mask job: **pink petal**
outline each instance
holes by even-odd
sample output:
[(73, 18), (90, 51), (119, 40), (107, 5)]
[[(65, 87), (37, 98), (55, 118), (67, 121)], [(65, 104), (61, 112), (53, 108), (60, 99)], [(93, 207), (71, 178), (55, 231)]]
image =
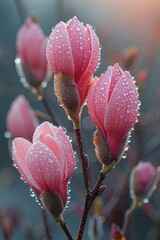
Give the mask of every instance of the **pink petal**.
[(75, 159), (73, 151), (72, 146), (69, 139), (65, 133), (62, 127), (58, 127), (57, 130), (56, 134), (56, 138), (61, 148), (61, 152), (62, 150), (65, 165), (64, 172), (65, 170), (64, 179), (68, 181), (72, 175), (75, 169)]
[(38, 185), (40, 186), (41, 192), (46, 191), (44, 190), (58, 191), (60, 185), (62, 180), (62, 172), (61, 167), (53, 152), (45, 145), (38, 141), (32, 145), (28, 151), (26, 159), (28, 168)]
[(60, 23), (56, 25), (54, 29), (53, 29), (48, 41), (46, 52), (47, 59), (49, 64), (51, 68), (54, 72), (56, 74), (60, 72), (63, 72), (69, 75), (73, 78), (74, 76), (74, 66), (72, 53), (70, 41), (67, 31), (65, 23), (61, 22)]
[[(40, 56), (46, 59), (45, 54), (42, 56), (40, 52), (42, 51), (43, 43), (45, 42), (46, 44), (46, 38), (43, 34), (41, 30), (37, 24), (34, 24), (30, 29), (26, 35), (25, 36), (25, 40), (26, 44), (24, 50), (25, 48), (26, 64), (27, 64), (32, 67), (34, 67), (39, 66), (39, 62)], [(46, 64), (48, 62), (45, 62), (45, 66)]]
[(95, 108), (94, 110), (95, 104), (95, 100), (93, 96), (95, 95), (96, 88), (97, 82), (98, 84), (99, 78), (97, 77), (95, 77), (93, 83), (92, 81), (92, 85), (90, 87), (88, 94), (87, 102), (88, 110), (90, 116), (95, 125), (99, 128), (101, 128), (101, 124), (98, 120), (98, 116), (95, 113)]
[(13, 160), (24, 181), (34, 189), (38, 191), (40, 190), (39, 186), (37, 184), (32, 176), (32, 175), (29, 170), (27, 166), (26, 159), (27, 152), (28, 152), (32, 144), (28, 141), (22, 138), (17, 138), (13, 140), (13, 145), (12, 152)]
[(149, 182), (155, 175), (156, 171), (154, 166), (150, 163), (148, 162), (144, 162), (146, 163), (139, 163), (137, 167), (138, 174), (139, 178), (139, 189), (141, 193), (144, 192), (145, 188)]
[(90, 25), (87, 25), (86, 28), (89, 37), (91, 42), (90, 50), (91, 52), (90, 59), (88, 63), (87, 67), (80, 79), (78, 83), (78, 88), (81, 100), (82, 101), (84, 100), (85, 96), (85, 92), (88, 82), (89, 79), (92, 75), (96, 69), (97, 66), (99, 62), (100, 49), (99, 40), (97, 36), (94, 31)]
[(117, 82), (120, 78), (122, 76), (123, 72), (122, 70), (118, 64), (119, 63), (115, 64), (113, 68), (111, 81), (109, 91), (108, 101), (109, 101), (113, 90)]
[(50, 135), (46, 135), (43, 140), (42, 143), (44, 143), (54, 154), (56, 158), (59, 162), (63, 173), (64, 169), (64, 163), (65, 165), (64, 159), (65, 161), (63, 154), (62, 150), (61, 152), (61, 147), (59, 142), (58, 142), (56, 138), (54, 138)]
[(118, 151), (125, 138), (127, 133), (128, 133), (135, 122), (137, 118), (138, 110), (138, 93), (136, 89), (132, 79), (129, 73), (128, 72), (124, 72), (122, 76), (117, 83), (114, 88), (105, 114), (104, 125), (104, 127), (106, 130), (107, 137), (109, 145), (112, 150), (112, 157), (115, 157), (116, 152)]
[[(76, 82), (77, 83), (80, 77), (83, 73), (84, 69), (87, 67), (91, 52), (90, 51), (90, 46), (87, 32), (83, 24), (75, 17), (69, 21), (67, 27), (67, 29), (70, 40), (72, 51), (74, 62), (74, 79)], [(87, 66), (86, 64), (87, 62)]]
[(112, 67), (108, 67), (107, 71), (103, 74), (101, 76), (97, 82), (96, 87), (94, 87), (94, 91), (92, 97), (93, 101), (92, 105), (93, 105), (94, 116), (95, 115), (98, 121), (100, 126), (98, 127), (102, 130), (103, 129), (104, 121), (105, 109), (107, 108), (108, 100), (109, 89), (111, 82), (112, 71), (113, 69)]
[(7, 130), (11, 133), (12, 137), (23, 137), (29, 140), (31, 140), (35, 129), (38, 123), (37, 118), (36, 120), (35, 114), (30, 106), (28, 102), (23, 95), (19, 95), (13, 102), (8, 112), (6, 120), (7, 128)]
[[(46, 55), (45, 57), (44, 47), (44, 43), (46, 46), (46, 38), (43, 33), (41, 29), (38, 24), (31, 21), (31, 19), (27, 19), (24, 24), (20, 29), (17, 35), (17, 43), (16, 41), (17, 49), (18, 53), (23, 62), (29, 66), (33, 68), (36, 67), (41, 67), (45, 68), (47, 66)], [(43, 51), (43, 54), (40, 53)]]
[(52, 124), (46, 121), (44, 122), (37, 127), (34, 133), (33, 138), (33, 143), (37, 141), (41, 138), (42, 135), (46, 135), (48, 134), (54, 137), (56, 129), (57, 129), (57, 127), (52, 125)]
[(68, 190), (68, 181), (62, 181), (61, 188), (60, 187), (59, 192), (62, 198), (64, 205), (65, 206), (67, 202), (69, 193)]

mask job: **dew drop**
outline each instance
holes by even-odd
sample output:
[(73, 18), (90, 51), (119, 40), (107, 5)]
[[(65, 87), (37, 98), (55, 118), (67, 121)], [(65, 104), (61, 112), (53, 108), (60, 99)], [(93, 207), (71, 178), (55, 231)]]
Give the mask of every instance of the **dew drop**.
[(126, 158), (127, 156), (127, 154), (125, 152), (122, 157), (122, 158)]
[(144, 198), (143, 201), (143, 203), (148, 203), (149, 201), (149, 199), (148, 198)]
[(4, 137), (8, 139), (11, 137), (11, 136), (10, 132), (5, 131), (7, 132), (4, 133)]
[(51, 163), (53, 163), (53, 159), (52, 158), (48, 158), (48, 162)]
[(30, 195), (31, 197), (35, 197), (35, 194), (31, 188), (30, 189)]

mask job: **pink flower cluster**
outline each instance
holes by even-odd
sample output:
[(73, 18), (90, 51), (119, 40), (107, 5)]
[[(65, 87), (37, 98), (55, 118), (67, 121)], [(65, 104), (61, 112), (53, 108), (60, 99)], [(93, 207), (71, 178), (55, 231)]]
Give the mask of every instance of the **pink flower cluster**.
[[(106, 72), (99, 77), (93, 79), (92, 75), (96, 69), (99, 62), (100, 48), (99, 40), (93, 29), (90, 25), (85, 26), (75, 17), (66, 23), (61, 22), (55, 26), (49, 38), (46, 51), (47, 60), (50, 67), (55, 74), (55, 88), (58, 99), (73, 121), (78, 119), (86, 99), (88, 99), (88, 109), (90, 117), (98, 129), (94, 136), (94, 142), (96, 146), (96, 154), (98, 159), (102, 164), (107, 165), (113, 161), (118, 162), (122, 156), (128, 142), (128, 136), (130, 131), (137, 119), (138, 111), (138, 92), (130, 73), (122, 70), (118, 64), (108, 67)], [(41, 198), (43, 203), (47, 203), (47, 209), (51, 207), (47, 202), (48, 194), (56, 201), (61, 202), (61, 210), (66, 205), (68, 194), (68, 182), (74, 172), (75, 166), (75, 159), (71, 144), (62, 127), (55, 127), (47, 121), (37, 127), (33, 135), (33, 139), (32, 143), (23, 138), (16, 138), (13, 142), (13, 160), (25, 182), (29, 184), (36, 194)], [(28, 66), (34, 75), (38, 85), (43, 81), (47, 67), (47, 63), (44, 54), (46, 43), (46, 38), (37, 25), (28, 19), (20, 30), (17, 36), (17, 51), (24, 64)], [(9, 115), (16, 114), (17, 109), (15, 108)], [(11, 126), (9, 119), (8, 127), (11, 132)], [(54, 214), (55, 208), (50, 211)], [(36, 85), (35, 81), (30, 85)]]

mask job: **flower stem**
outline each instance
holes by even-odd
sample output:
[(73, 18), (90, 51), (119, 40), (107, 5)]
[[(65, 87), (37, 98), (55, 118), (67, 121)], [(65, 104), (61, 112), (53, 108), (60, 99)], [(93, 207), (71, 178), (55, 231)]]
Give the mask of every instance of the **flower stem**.
[(93, 189), (87, 193), (85, 201), (84, 211), (83, 212), (82, 219), (80, 225), (78, 234), (77, 239), (77, 240), (81, 240), (83, 236), (85, 225), (87, 220), (88, 214), (93, 203), (96, 197), (98, 196), (99, 190), (103, 181), (108, 173), (110, 172), (115, 165), (115, 164), (114, 160), (109, 166), (105, 167), (104, 166), (99, 174), (99, 178), (98, 178), (96, 183)]
[(135, 211), (141, 202), (141, 198), (135, 197), (132, 202), (131, 206), (125, 213), (124, 220), (122, 228), (122, 229), (124, 236), (126, 232), (129, 224), (132, 218)]
[(68, 238), (68, 240), (73, 240), (73, 239), (64, 221), (59, 223), (64, 232)]
[(52, 123), (57, 126), (62, 125), (63, 127), (63, 125), (60, 120), (54, 113), (49, 103), (47, 96), (45, 92), (45, 90), (40, 87), (38, 89), (37, 87), (37, 92), (41, 97), (39, 101), (42, 101), (46, 109), (52, 120)]
[(17, 11), (19, 15), (21, 22), (22, 23), (23, 23), (27, 16), (27, 13), (24, 5), (24, 1), (22, 0), (15, 0), (16, 8), (17, 6)]
[(125, 235), (129, 224), (132, 218), (135, 211), (135, 209), (133, 208), (129, 208), (125, 213), (124, 222), (123, 223), (122, 230), (124, 235)]
[(92, 194), (88, 193), (86, 196), (84, 209), (80, 225), (78, 234), (77, 239), (77, 240), (81, 240), (83, 236), (84, 230), (88, 215), (89, 212), (92, 204), (95, 198)]
[(89, 184), (88, 169), (88, 164), (84, 153), (81, 134), (80, 128), (74, 128), (74, 129), (76, 136), (78, 146), (80, 158), (82, 166), (83, 175), (84, 179), (84, 181), (86, 192), (89, 192)]
[(45, 235), (47, 238), (47, 240), (51, 240), (52, 239), (51, 236), (49, 229), (49, 226), (48, 225), (46, 213), (44, 209), (42, 209), (42, 217), (45, 229)]

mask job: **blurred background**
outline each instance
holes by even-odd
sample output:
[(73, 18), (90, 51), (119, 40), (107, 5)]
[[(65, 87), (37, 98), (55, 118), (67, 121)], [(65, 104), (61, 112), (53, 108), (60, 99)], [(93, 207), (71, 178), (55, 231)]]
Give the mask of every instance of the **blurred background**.
[[(120, 162), (116, 168), (106, 180), (107, 190), (100, 200), (98, 213), (103, 224), (102, 227), (104, 234), (97, 239), (109, 239), (110, 224), (114, 222), (121, 226), (123, 222), (124, 212), (130, 205), (131, 201), (129, 196), (128, 181), (131, 169), (139, 160), (150, 161), (156, 168), (159, 164), (160, 154), (160, 0), (154, 0), (83, 0), (79, 1), (69, 0), (0, 0), (0, 107), (1, 111), (0, 126), (0, 220), (1, 228), (0, 239), (13, 239), (17, 240), (30, 239), (49, 239), (45, 236), (44, 217), (43, 213), (34, 198), (30, 197), (29, 187), (21, 181), (18, 171), (13, 167), (10, 152), (10, 146), (11, 140), (7, 138), (6, 127), (6, 116), (12, 102), (19, 94), (23, 94), (29, 101), (33, 109), (46, 112), (42, 103), (37, 101), (37, 97), (29, 90), (23, 87), (20, 81), (16, 70), (14, 61), (17, 55), (15, 45), (17, 32), (28, 15), (33, 15), (37, 17), (38, 21), (46, 36), (49, 36), (51, 29), (60, 21), (66, 21), (75, 16), (86, 25), (88, 23), (94, 27), (100, 41), (102, 47), (101, 58), (101, 63), (95, 75), (99, 76), (108, 68), (106, 66), (119, 62), (123, 69), (130, 70), (132, 75), (136, 77), (139, 88), (141, 105), (139, 121), (135, 126), (135, 130), (132, 134), (131, 145), (127, 157)], [(160, 188), (158, 188), (151, 198), (152, 208), (152, 214), (148, 214), (145, 209), (138, 209), (135, 214), (129, 227), (127, 240), (156, 240), (160, 239)], [(74, 237), (76, 236), (83, 202), (83, 186), (79, 185), (81, 174), (80, 168), (78, 168), (73, 177), (71, 183), (71, 202), (65, 214), (67, 223), (72, 232)], [(84, 109), (82, 120), (82, 127), (83, 131), (84, 145), (91, 160), (90, 169), (90, 173), (91, 183), (94, 184), (100, 168), (95, 158), (92, 137), (95, 128), (87, 114), (87, 109)], [(61, 118), (70, 136), (74, 139), (74, 134), (72, 129), (72, 125), (66, 117), (64, 111), (58, 105), (53, 89), (53, 81), (51, 79), (46, 90), (56, 114)], [(52, 239), (66, 239), (63, 233), (49, 215), (47, 219), (52, 237)], [(87, 224), (84, 239), (92, 239), (87, 233), (94, 230)], [(94, 213), (94, 208), (90, 216), (89, 221)], [(12, 236), (4, 238), (7, 234)]]

